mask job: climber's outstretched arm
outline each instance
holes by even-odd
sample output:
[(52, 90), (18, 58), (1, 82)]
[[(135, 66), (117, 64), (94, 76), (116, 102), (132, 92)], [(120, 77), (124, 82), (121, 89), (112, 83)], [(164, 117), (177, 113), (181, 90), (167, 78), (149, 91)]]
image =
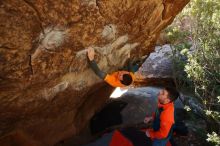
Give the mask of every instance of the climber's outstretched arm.
[(88, 61), (89, 59), (89, 64), (90, 66), (97, 76), (98, 76), (102, 79), (104, 80), (107, 74), (99, 69), (99, 68), (95, 60), (94, 61), (94, 57), (95, 53), (93, 48), (91, 47), (89, 47), (87, 51)]

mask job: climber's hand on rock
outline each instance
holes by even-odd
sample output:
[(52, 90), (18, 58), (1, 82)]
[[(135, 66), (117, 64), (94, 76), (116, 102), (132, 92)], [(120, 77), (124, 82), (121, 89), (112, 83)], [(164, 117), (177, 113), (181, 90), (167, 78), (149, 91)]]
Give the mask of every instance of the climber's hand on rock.
[(144, 122), (145, 123), (147, 124), (148, 123), (154, 118), (151, 117), (145, 117)]
[(92, 47), (88, 47), (87, 52), (88, 57), (90, 61), (94, 60), (94, 57), (95, 53), (93, 48)]

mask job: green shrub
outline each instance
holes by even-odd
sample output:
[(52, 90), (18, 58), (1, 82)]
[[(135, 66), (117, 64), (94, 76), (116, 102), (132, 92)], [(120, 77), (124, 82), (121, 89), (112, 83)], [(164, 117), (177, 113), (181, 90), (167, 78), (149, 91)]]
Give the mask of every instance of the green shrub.
[[(193, 90), (195, 97), (199, 98), (201, 102), (205, 107), (204, 112), (208, 115), (206, 116), (217, 124), (217, 129), (219, 128), (220, 118), (220, 52), (220, 0), (191, 0), (191, 1), (170, 27), (168, 27), (166, 31), (173, 51), (174, 75), (175, 82), (179, 88), (188, 88)], [(209, 140), (216, 140), (209, 133)]]

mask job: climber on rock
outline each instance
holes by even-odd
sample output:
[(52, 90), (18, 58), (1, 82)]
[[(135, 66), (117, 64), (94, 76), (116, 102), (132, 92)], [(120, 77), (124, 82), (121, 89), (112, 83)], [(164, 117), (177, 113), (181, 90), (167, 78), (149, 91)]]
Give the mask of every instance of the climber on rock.
[(88, 61), (89, 59), (89, 64), (90, 66), (97, 76), (98, 76), (109, 84), (114, 87), (123, 87), (128, 86), (132, 84), (134, 80), (134, 70), (133, 72), (132, 67), (128, 67), (129, 69), (129, 71), (124, 71), (126, 70), (114, 72), (110, 74), (108, 74), (100, 70), (97, 64), (94, 59), (95, 53), (93, 48), (91, 47), (89, 47), (87, 51)]
[(146, 136), (150, 138), (151, 138), (153, 146), (165, 146), (167, 142), (168, 142), (172, 135), (174, 122), (174, 104), (173, 102), (177, 99), (179, 95), (178, 91), (174, 88), (168, 87), (166, 87), (160, 91), (158, 95), (158, 106), (155, 112), (153, 117), (146, 117), (144, 121), (146, 123), (147, 123), (152, 120), (153, 120), (153, 124), (152, 129), (147, 129), (146, 132)]

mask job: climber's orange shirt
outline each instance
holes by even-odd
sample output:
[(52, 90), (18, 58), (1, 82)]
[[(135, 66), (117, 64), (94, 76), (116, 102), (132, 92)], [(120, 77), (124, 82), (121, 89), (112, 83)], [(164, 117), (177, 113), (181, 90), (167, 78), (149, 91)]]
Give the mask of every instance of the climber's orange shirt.
[[(122, 84), (118, 78), (118, 74), (120, 71), (116, 72), (115, 72), (111, 74), (107, 74), (104, 80), (109, 84), (114, 87), (124, 87), (127, 85)], [(131, 71), (130, 74), (132, 78), (133, 81), (132, 82), (133, 84), (134, 79), (134, 75)]]

